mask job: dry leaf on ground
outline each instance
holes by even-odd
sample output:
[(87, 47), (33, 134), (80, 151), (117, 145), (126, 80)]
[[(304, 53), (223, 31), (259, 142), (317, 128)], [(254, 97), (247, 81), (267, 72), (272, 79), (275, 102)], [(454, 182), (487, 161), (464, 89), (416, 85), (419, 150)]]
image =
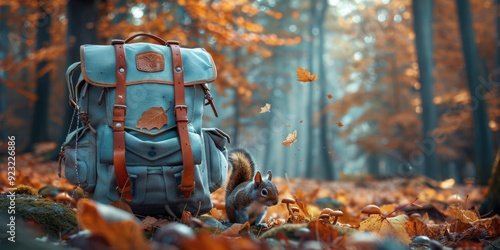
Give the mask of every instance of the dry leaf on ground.
[(143, 229), (135, 216), (122, 210), (118, 209), (114, 207), (102, 204), (86, 199), (80, 199), (77, 205), (78, 209), (78, 221), (81, 227), (90, 231), (92, 235), (104, 238), (110, 247), (114, 249), (132, 250), (137, 249), (142, 249), (147, 250), (152, 248), (143, 235)]
[(361, 222), (359, 230), (363, 231), (364, 230), (373, 232), (383, 237), (395, 237), (400, 241), (407, 244), (411, 242), (408, 234), (405, 229), (405, 223), (407, 222), (407, 218), (403, 215), (399, 215), (394, 217), (386, 218), (382, 216), (377, 214), (378, 215), (372, 215), (367, 219)]

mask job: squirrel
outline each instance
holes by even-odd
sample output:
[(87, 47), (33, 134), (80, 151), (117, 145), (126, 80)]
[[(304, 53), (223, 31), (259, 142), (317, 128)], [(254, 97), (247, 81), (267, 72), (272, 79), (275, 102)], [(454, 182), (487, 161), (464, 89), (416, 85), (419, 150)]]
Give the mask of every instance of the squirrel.
[(225, 191), (225, 195), (226, 201), (225, 206), (227, 215), (230, 222), (235, 223), (244, 223), (247, 221), (252, 225), (257, 225), (267, 227), (267, 224), (262, 222), (267, 211), (267, 207), (278, 204), (278, 191), (275, 185), (272, 181), (272, 171), (268, 171), (266, 178), (262, 178), (261, 172), (255, 170), (255, 163), (250, 153), (243, 149), (233, 149), (229, 154), (228, 160), (229, 164), (229, 173)]

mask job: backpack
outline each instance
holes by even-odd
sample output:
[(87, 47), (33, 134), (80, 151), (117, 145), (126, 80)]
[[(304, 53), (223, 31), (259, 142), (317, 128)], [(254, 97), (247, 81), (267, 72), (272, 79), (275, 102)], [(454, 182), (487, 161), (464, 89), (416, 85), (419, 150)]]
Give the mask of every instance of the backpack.
[[(210, 105), (217, 117), (217, 113), (207, 84), (216, 80), (216, 69), (209, 52), (199, 48), (180, 48), (178, 41), (167, 41), (149, 33), (140, 33), (123, 40), (113, 40), (111, 45), (82, 45), (80, 49), (80, 61), (70, 66), (66, 73), (70, 102), (75, 111), (70, 126), (71, 130), (76, 115), (76, 129), (68, 133), (60, 154), (60, 175), (90, 194), (92, 199), (107, 204), (119, 200), (127, 202), (136, 215), (168, 215), (180, 218), (184, 210), (194, 214), (207, 213), (213, 206), (209, 195), (223, 185), (227, 174), (227, 152), (226, 145), (230, 139), (224, 132), (216, 128), (202, 128), (203, 106)], [(155, 40), (158, 44), (129, 42), (139, 36), (145, 36)], [(80, 67), (81, 72), (79, 79), (74, 83), (73, 74)]]

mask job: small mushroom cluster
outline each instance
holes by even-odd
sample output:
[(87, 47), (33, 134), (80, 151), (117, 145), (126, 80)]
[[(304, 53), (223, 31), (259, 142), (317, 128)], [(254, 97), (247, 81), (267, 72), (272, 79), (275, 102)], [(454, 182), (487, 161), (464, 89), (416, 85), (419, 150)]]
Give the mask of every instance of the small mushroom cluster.
[(321, 212), (319, 218), (324, 224), (330, 224), (330, 221), (331, 217), (335, 217), (334, 218), (333, 224), (335, 225), (337, 223), (338, 219), (338, 217), (342, 217), (344, 215), (342, 211), (338, 210), (333, 210), (329, 208), (324, 208)]
[(363, 214), (367, 214), (368, 217), (375, 214), (376, 215), (382, 215), (381, 208), (376, 205), (371, 204), (366, 206), (361, 210), (362, 215)]
[(287, 208), (288, 212), (289, 210), (290, 219), (297, 219), (297, 215), (294, 214), (300, 212), (300, 209), (299, 208), (294, 206), (295, 207), (293, 207), (289, 205), (294, 204), (297, 202), (292, 198), (283, 198), (281, 202), (286, 204)]

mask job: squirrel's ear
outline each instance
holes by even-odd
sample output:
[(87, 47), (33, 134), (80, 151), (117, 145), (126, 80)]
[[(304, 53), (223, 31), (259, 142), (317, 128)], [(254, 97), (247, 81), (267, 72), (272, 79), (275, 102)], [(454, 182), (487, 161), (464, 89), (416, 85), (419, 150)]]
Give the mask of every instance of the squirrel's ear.
[(272, 171), (270, 170), (268, 170), (267, 175), (267, 177), (265, 177), (269, 180), (272, 180)]
[(257, 171), (254, 178), (255, 187), (257, 188), (262, 182), (262, 177), (260, 172), (258, 171)]

